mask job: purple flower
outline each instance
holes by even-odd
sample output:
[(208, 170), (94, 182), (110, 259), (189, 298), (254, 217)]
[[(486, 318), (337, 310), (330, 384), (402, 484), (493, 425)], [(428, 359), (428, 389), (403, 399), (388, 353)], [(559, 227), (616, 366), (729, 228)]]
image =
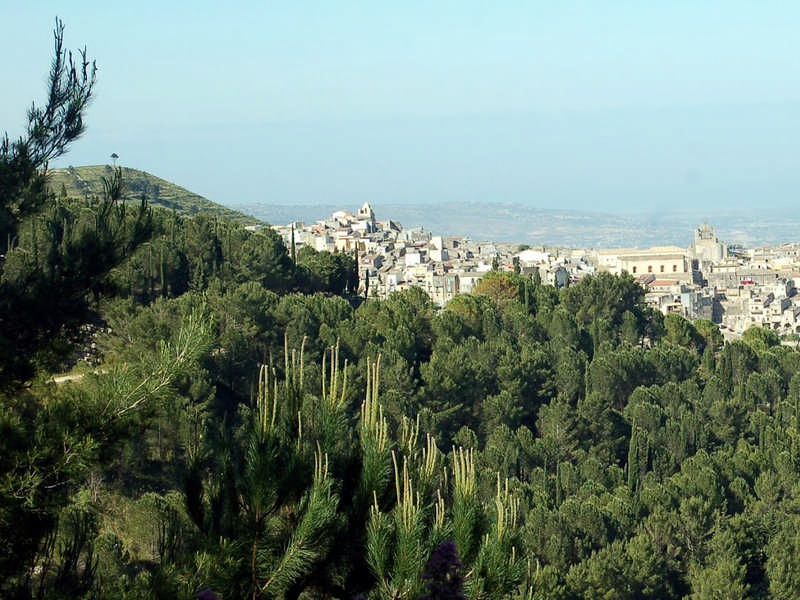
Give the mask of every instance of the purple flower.
[(419, 597), (418, 600), (466, 600), (466, 596), (462, 592), (463, 577), (461, 575), (462, 566), (455, 543), (451, 540), (447, 540), (439, 545), (432, 554), (421, 577), (427, 582), (428, 590), (427, 594)]

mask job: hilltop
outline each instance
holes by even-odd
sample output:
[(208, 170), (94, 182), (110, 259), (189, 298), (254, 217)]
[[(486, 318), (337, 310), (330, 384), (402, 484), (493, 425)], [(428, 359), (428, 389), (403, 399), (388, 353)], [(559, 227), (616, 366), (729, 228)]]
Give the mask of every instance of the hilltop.
[[(173, 183), (144, 171), (121, 166), (126, 187), (123, 199), (130, 201), (137, 201), (144, 195), (150, 204), (176, 210), (179, 214), (192, 215), (200, 212), (217, 214), (245, 224), (258, 223), (257, 219), (238, 211), (225, 207)], [(94, 165), (49, 170), (50, 189), (56, 194), (71, 197), (80, 197), (101, 196), (103, 189), (102, 178), (111, 176), (112, 167), (108, 165)]]

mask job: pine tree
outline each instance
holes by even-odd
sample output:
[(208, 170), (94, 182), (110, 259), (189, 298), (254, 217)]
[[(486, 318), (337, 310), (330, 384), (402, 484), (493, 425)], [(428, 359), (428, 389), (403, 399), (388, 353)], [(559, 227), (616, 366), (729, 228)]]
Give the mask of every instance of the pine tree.
[(57, 19), (54, 33), (55, 53), (49, 77), (48, 96), (45, 106), (34, 105), (28, 112), (27, 134), (12, 143), (6, 134), (0, 143), (0, 388), (17, 387), (33, 376), (35, 362), (49, 366), (60, 357), (50, 351), (45, 362), (37, 353), (51, 349), (85, 318), (89, 299), (97, 300), (103, 292), (105, 275), (151, 235), (150, 213), (145, 202), (132, 211), (120, 200), (123, 184), (120, 169), (104, 180), (104, 192), (101, 200), (83, 204), (67, 199), (57, 200), (47, 187), (47, 169), (49, 161), (62, 155), (84, 130), (83, 114), (92, 96), (96, 70), (83, 49), (76, 60), (63, 47), (63, 24)]

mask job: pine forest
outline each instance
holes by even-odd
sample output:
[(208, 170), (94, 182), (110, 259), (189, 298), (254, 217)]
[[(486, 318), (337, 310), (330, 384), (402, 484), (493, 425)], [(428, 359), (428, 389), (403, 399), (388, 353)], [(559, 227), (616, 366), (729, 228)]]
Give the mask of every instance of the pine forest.
[(219, 214), (184, 215), (147, 201), (122, 201), (126, 183), (120, 167), (106, 167), (103, 194), (77, 199), (50, 189), (46, 170), (83, 132), (97, 73), (86, 52), (67, 53), (60, 22), (55, 29), (55, 51), (44, 102), (28, 110), (29, 126), (20, 139), (3, 138), (0, 159), (0, 597), (9, 598), (434, 599), (448, 598), (537, 600), (799, 598), (800, 585), (800, 353), (763, 327), (747, 330), (740, 341), (724, 343), (717, 324), (653, 311), (644, 303), (644, 289), (629, 275), (593, 274), (561, 290), (513, 272), (490, 272), (475, 289), (439, 309), (416, 287), (379, 300), (359, 297), (357, 255), (288, 248), (272, 230), (248, 231), (241, 223)]

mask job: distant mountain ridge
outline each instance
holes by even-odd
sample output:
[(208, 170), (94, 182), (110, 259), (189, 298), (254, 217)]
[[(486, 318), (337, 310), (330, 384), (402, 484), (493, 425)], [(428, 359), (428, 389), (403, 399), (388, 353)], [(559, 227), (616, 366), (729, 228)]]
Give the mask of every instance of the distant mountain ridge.
[[(434, 234), (469, 237), (473, 239), (524, 244), (584, 248), (645, 247), (670, 244), (686, 247), (693, 242), (693, 229), (706, 220), (717, 229), (721, 241), (750, 247), (800, 241), (800, 217), (790, 210), (688, 211), (653, 210), (626, 214), (560, 209), (544, 209), (516, 203), (483, 202), (408, 204), (382, 204), (376, 200), (372, 205), (378, 219), (399, 221), (405, 228), (421, 226)], [(184, 215), (203, 213), (219, 214), (245, 224), (264, 222), (277, 225), (298, 221), (309, 223), (327, 218), (336, 210), (357, 210), (359, 206), (318, 205), (271, 205), (260, 203), (241, 203), (230, 206), (223, 206), (164, 179), (137, 169), (122, 167), (126, 187), (125, 200), (138, 201), (143, 194), (152, 205), (175, 210)], [(108, 177), (113, 169), (108, 164), (49, 170), (50, 186), (56, 196), (64, 192), (71, 197), (101, 196), (103, 190), (102, 177)]]
[[(128, 167), (121, 167), (125, 186), (124, 199), (128, 201), (138, 201), (143, 195), (151, 205), (172, 209), (182, 215), (191, 215), (203, 212), (220, 215), (247, 224), (257, 223), (257, 219), (238, 211), (216, 203), (171, 182), (146, 172)], [(102, 177), (110, 177), (113, 169), (110, 165), (93, 165), (49, 170), (48, 175), (50, 188), (56, 195), (65, 194), (69, 197), (82, 197), (101, 196), (103, 191)]]
[[(405, 228), (422, 226), (436, 235), (466, 236), (476, 240), (523, 243), (534, 246), (552, 246), (586, 248), (650, 247), (660, 245), (673, 245), (688, 247), (693, 241), (693, 230), (705, 221), (716, 227), (721, 242), (751, 247), (800, 241), (800, 218), (790, 210), (686, 211), (653, 210), (626, 214), (538, 208), (514, 203), (479, 203), (381, 204), (375, 201), (372, 205), (378, 220), (392, 219), (401, 223)], [(336, 209), (357, 210), (357, 206), (318, 205), (314, 206), (270, 205), (252, 203), (236, 205), (238, 209), (272, 224), (284, 224), (294, 221), (312, 222), (328, 217)]]

